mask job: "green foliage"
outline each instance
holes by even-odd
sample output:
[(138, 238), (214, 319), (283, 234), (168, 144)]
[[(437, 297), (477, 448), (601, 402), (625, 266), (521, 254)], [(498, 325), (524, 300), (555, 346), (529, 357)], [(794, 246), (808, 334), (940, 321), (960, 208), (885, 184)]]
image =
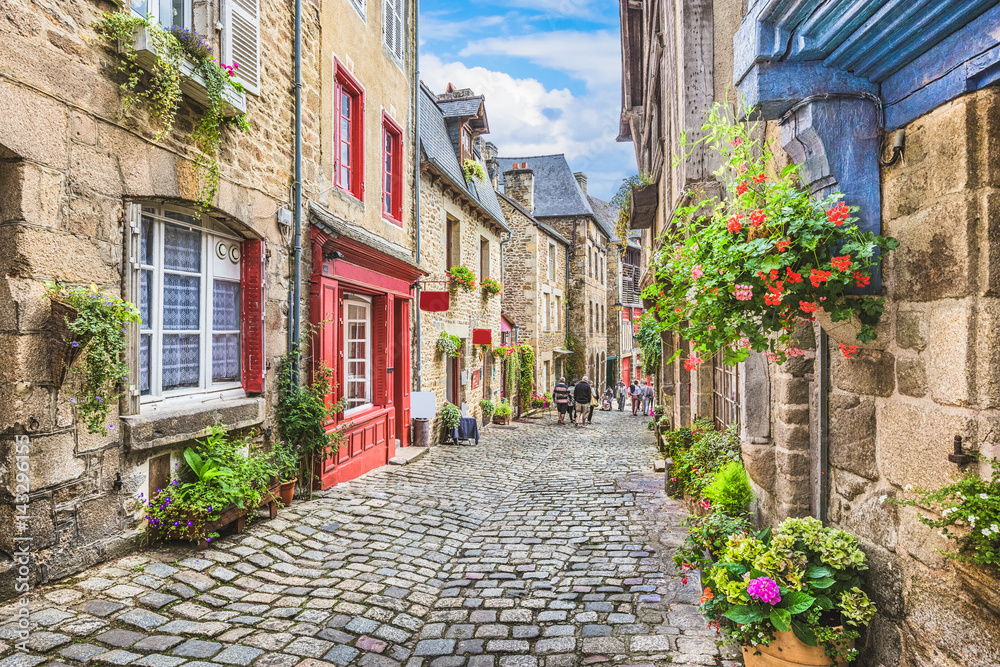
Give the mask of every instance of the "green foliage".
[(639, 328), (635, 338), (642, 350), (643, 367), (647, 369), (652, 373), (657, 373), (660, 367), (662, 347), (661, 333), (664, 329), (661, 323), (647, 311), (640, 319)]
[(533, 395), (534, 381), (535, 354), (533, 348), (526, 344), (520, 344), (519, 349), (520, 363), (519, 390), (522, 408), (524, 408)]
[[(710, 571), (702, 601), (702, 610), (723, 628), (729, 638), (744, 646), (769, 645), (775, 631), (793, 631), (800, 640), (811, 646), (822, 645), (828, 657), (854, 660), (858, 651), (848, 648), (846, 642), (858, 636), (857, 628), (867, 626), (877, 610), (862, 589), (860, 573), (867, 568), (866, 559), (855, 538), (843, 531), (824, 527), (816, 518), (785, 520), (774, 533), (768, 528), (756, 535), (745, 532), (730, 535)], [(780, 600), (768, 600), (755, 593), (754, 583), (768, 579), (780, 592)]]
[(462, 353), (462, 348), (463, 344), (461, 338), (442, 331), (436, 341), (435, 347), (437, 351), (447, 356), (460, 357)]
[[(277, 475), (278, 469), (272, 457), (257, 450), (250, 436), (233, 437), (222, 427), (216, 426), (206, 438), (196, 441), (196, 446), (187, 448), (183, 453), (184, 465), (178, 464), (175, 476), (166, 488), (157, 490), (145, 504), (148, 536), (157, 539), (212, 539), (216, 534), (208, 532), (206, 524), (219, 518), (222, 512), (232, 506), (249, 510), (255, 510), (264, 499), (271, 479)], [(254, 513), (249, 514), (252, 521)]]
[(290, 481), (296, 478), (299, 473), (300, 461), (300, 447), (285, 440), (280, 440), (272, 446), (272, 454), (277, 471), (277, 475), (282, 482)]
[[(322, 461), (334, 455), (342, 443), (344, 427), (328, 429), (329, 425), (344, 408), (346, 402), (343, 397), (338, 401), (331, 400), (334, 393), (333, 370), (321, 363), (313, 369), (311, 381), (295, 382), (297, 373), (308, 374), (307, 346), (301, 342), (280, 358), (277, 369), (278, 401), (276, 408), (277, 426), (282, 439), (298, 452), (299, 470), (298, 477), (307, 488), (311, 489), (316, 460)], [(301, 341), (307, 341), (312, 336), (312, 328), (308, 327)]]
[[(191, 134), (200, 154), (196, 161), (199, 171), (201, 188), (198, 204), (207, 210), (217, 194), (220, 175), (218, 152), (224, 127), (233, 127), (241, 131), (250, 130), (245, 114), (226, 118), (224, 94), (227, 89), (245, 93), (243, 86), (233, 78), (239, 64), (219, 65), (212, 58), (211, 49), (196, 32), (179, 29), (164, 30), (157, 22), (138, 17), (126, 8), (119, 12), (105, 13), (100, 21), (92, 24), (98, 34), (114, 47), (120, 47), (123, 52), (115, 70), (125, 77), (120, 86), (123, 99), (123, 115), (128, 113), (140, 97), (147, 101), (152, 118), (160, 126), (155, 139), (159, 140), (173, 129), (176, 114), (182, 99), (181, 82), (184, 76), (181, 69), (181, 62), (188, 61), (204, 81), (208, 103)], [(146, 89), (139, 89), (143, 76), (134, 46), (134, 32), (144, 27), (157, 54), (156, 61), (146, 80)]]
[(483, 289), (485, 296), (490, 297), (503, 293), (503, 284), (497, 279), (490, 277), (485, 277), (480, 282), (480, 284)]
[(124, 356), (128, 345), (127, 324), (140, 322), (140, 315), (135, 305), (117, 297), (100, 292), (96, 286), (71, 288), (47, 281), (45, 285), (47, 298), (68, 304), (78, 311), (77, 317), (66, 325), (74, 333), (75, 340), (66, 342), (74, 347), (83, 347), (85, 354), (81, 366), (76, 368), (83, 376), (82, 384), (71, 401), (75, 405), (78, 416), (92, 434), (108, 432), (114, 425), (106, 423), (112, 407), (121, 397), (120, 386), (129, 380), (129, 366)]
[(472, 159), (465, 159), (462, 164), (463, 174), (467, 182), (472, 180), (473, 178), (477, 179), (481, 182), (485, 183), (487, 178), (486, 173), (482, 164), (476, 160)]
[(565, 341), (566, 349), (570, 350), (570, 354), (566, 356), (565, 365), (565, 375), (570, 382), (575, 378), (580, 378), (585, 372), (586, 365), (585, 350), (577, 337), (571, 333), (567, 333)]
[[(822, 309), (836, 322), (858, 317), (857, 341), (865, 343), (875, 339), (875, 326), (885, 305), (883, 299), (872, 296), (855, 297), (847, 292), (868, 284), (879, 269), (880, 256), (898, 246), (898, 241), (861, 230), (851, 212), (858, 210), (839, 202), (839, 193), (817, 200), (798, 181), (796, 164), (777, 171), (769, 145), (759, 139), (762, 121), (735, 124), (731, 108), (718, 103), (709, 114), (702, 139), (684, 144), (686, 150), (702, 143), (717, 154), (722, 166), (715, 174), (728, 190), (724, 197), (694, 198), (690, 206), (679, 208), (661, 239), (663, 250), (654, 257), (650, 267), (656, 279), (644, 292), (643, 297), (656, 303), (652, 311), (662, 326), (693, 342), (700, 354), (689, 357), (692, 367), (721, 350), (730, 365), (746, 359), (750, 349), (763, 353), (778, 364), (802, 353), (792, 336), (797, 325), (813, 320), (815, 311)], [(841, 349), (849, 357), (857, 347)]]
[(481, 409), (485, 420), (490, 420), (495, 411), (496, 406), (492, 400), (488, 399), (483, 399), (479, 401), (480, 410)]
[(672, 481), (680, 494), (686, 493), (696, 500), (701, 500), (704, 495), (704, 490), (713, 480), (717, 471), (728, 463), (741, 461), (741, 451), (739, 439), (734, 426), (723, 432), (716, 431), (711, 420), (701, 419), (694, 423), (690, 429), (679, 429), (670, 433), (667, 439), (667, 455), (674, 462), (671, 469)]
[(629, 221), (632, 193), (633, 188), (654, 183), (649, 174), (639, 174), (630, 176), (624, 179), (618, 190), (609, 203), (611, 207), (617, 211), (615, 225), (615, 233), (623, 254), (628, 246)]
[(684, 542), (675, 551), (673, 559), (679, 571), (683, 572), (696, 569), (707, 571), (713, 563), (712, 559), (721, 552), (730, 535), (747, 533), (753, 529), (753, 524), (745, 514), (731, 515), (717, 509), (706, 516), (690, 515), (682, 521), (682, 525), (689, 530)]
[(736, 516), (744, 513), (754, 498), (749, 476), (741, 461), (735, 461), (731, 460), (724, 464), (716, 473), (713, 479), (704, 490), (703, 494), (713, 505), (729, 515)]
[(914, 489), (908, 486), (904, 489), (917, 495), (915, 499), (891, 501), (901, 505), (937, 509), (939, 517), (920, 516), (920, 521), (929, 526), (940, 529), (940, 534), (956, 543), (957, 551), (948, 551), (944, 554), (954, 560), (989, 566), (1000, 570), (1000, 460), (991, 458), (992, 475), (990, 480), (981, 479), (975, 472), (970, 471), (958, 480), (933, 491)]
[(445, 402), (441, 409), (440, 415), (446, 428), (450, 430), (458, 427), (460, 423), (461, 415), (460, 409), (451, 403)]
[(463, 264), (451, 267), (447, 272), (454, 284), (462, 288), (466, 292), (472, 293), (476, 287), (476, 277), (472, 269)]
[(499, 417), (509, 417), (512, 415), (513, 411), (512, 407), (509, 402), (505, 399), (501, 399), (501, 401), (496, 404), (494, 414)]

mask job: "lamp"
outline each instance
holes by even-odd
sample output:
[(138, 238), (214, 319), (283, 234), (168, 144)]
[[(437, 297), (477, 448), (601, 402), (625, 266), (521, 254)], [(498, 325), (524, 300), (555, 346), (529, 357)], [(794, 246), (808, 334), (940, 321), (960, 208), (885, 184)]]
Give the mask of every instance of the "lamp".
[(618, 312), (622, 312), (624, 306), (623, 305), (620, 301), (615, 301), (617, 302), (613, 305), (614, 309)]

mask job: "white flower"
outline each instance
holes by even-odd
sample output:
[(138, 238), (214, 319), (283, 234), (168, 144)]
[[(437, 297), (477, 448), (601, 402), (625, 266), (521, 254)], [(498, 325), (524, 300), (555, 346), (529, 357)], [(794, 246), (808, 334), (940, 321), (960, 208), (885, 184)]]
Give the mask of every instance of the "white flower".
[(982, 493), (978, 495), (981, 499), (986, 500), (988, 497), (986, 493)]
[(997, 525), (999, 524), (994, 523), (990, 525), (990, 529), (995, 533), (1000, 533), (1000, 526)]
[(886, 501), (887, 497), (886, 495), (882, 495), (881, 497), (880, 495), (879, 502), (883, 504)]
[(942, 511), (942, 516), (947, 516), (957, 510), (955, 509), (957, 508), (947, 508)]
[(912, 486), (911, 484), (907, 484), (904, 488), (905, 491), (910, 491), (912, 490)]
[(945, 534), (943, 530), (939, 530), (938, 532), (939, 536), (946, 538), (947, 538), (946, 532)]
[(972, 527), (975, 527), (975, 524), (976, 518), (973, 514), (968, 516), (968, 521)]

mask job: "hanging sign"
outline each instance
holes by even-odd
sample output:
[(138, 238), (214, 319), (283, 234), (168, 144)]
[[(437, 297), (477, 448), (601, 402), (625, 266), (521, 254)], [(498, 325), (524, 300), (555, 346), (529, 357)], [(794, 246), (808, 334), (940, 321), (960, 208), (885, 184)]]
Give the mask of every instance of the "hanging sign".
[(473, 329), (472, 336), (472, 343), (475, 345), (492, 345), (492, 329)]
[(446, 291), (444, 292), (420, 291), (420, 310), (430, 312), (440, 312), (447, 311), (450, 306), (450, 293)]

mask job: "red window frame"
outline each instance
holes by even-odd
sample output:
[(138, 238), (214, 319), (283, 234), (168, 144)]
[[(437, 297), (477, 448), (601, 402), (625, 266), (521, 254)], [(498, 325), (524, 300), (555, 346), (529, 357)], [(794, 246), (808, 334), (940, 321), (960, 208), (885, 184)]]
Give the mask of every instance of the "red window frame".
[(382, 213), (384, 218), (397, 225), (402, 227), (403, 178), (402, 141), (402, 128), (388, 114), (383, 111), (382, 118)]
[[(334, 140), (333, 160), (335, 185), (360, 200), (364, 202), (364, 89), (343, 64), (335, 57)], [(345, 137), (342, 126), (345, 110), (347, 114), (348, 130)], [(343, 148), (347, 149), (349, 165), (342, 164)]]

